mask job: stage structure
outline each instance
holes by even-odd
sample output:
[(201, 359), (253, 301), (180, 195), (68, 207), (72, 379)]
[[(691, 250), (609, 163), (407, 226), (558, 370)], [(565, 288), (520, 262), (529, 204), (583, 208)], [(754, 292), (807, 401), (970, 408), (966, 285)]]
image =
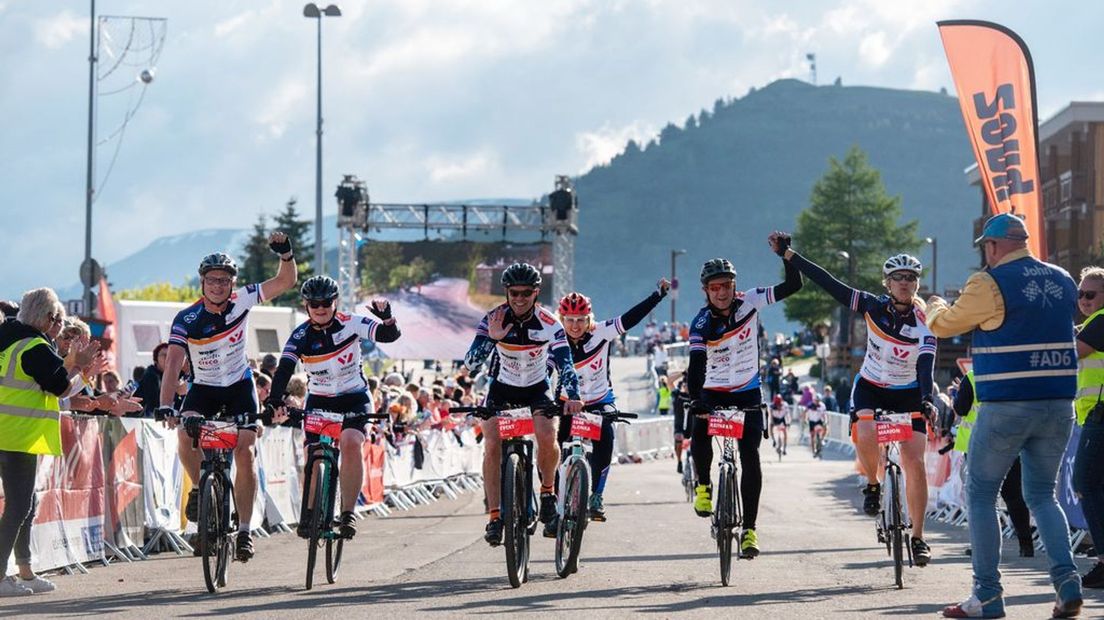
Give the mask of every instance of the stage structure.
[(460, 231), (456, 241), (499, 241), (483, 234), (471, 238), (470, 233), (496, 233), (503, 239), (511, 232), (539, 232), (542, 243), (551, 241), (553, 253), (553, 299), (558, 299), (574, 289), (573, 275), (575, 239), (578, 234), (578, 204), (572, 181), (568, 175), (556, 175), (554, 189), (543, 204), (521, 205), (411, 204), (371, 203), (366, 184), (354, 175), (345, 175), (337, 190), (339, 239), (338, 256), (338, 279), (342, 290), (349, 292), (342, 296), (343, 310), (349, 311), (360, 299), (360, 289), (358, 248), (361, 243), (371, 243), (371, 236), (386, 230), (422, 230), (427, 240), (431, 232)]

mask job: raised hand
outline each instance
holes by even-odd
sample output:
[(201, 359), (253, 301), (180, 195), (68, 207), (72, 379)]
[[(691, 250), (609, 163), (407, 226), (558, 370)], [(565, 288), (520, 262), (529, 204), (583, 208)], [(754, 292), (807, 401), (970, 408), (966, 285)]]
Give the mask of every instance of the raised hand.
[(510, 327), (506, 323), (506, 307), (500, 307), (492, 311), (488, 318), (488, 334), (491, 339), (496, 341), (501, 340), (509, 333)]
[(661, 278), (657, 283), (657, 288), (662, 295), (666, 295), (669, 291), (671, 287), (671, 282), (665, 278)]

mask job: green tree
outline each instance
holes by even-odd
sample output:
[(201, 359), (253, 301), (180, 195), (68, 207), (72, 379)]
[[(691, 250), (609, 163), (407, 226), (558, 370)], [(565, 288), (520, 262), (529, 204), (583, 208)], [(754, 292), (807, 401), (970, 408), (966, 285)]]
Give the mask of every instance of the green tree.
[(277, 268), (278, 259), (268, 246), (268, 238), (267, 217), (263, 213), (258, 215), (252, 231), (243, 249), (239, 274), (239, 281), (247, 283), (263, 282), (274, 274)]
[(381, 293), (390, 289), (391, 271), (405, 263), (401, 243), (370, 241), (361, 246), (359, 258), (361, 273), (361, 285), (364, 292), (369, 293)]
[[(314, 274), (312, 270), (313, 244), (308, 244), (306, 240), (314, 222), (302, 218), (296, 208), (297, 201), (296, 197), (290, 197), (283, 210), (273, 218), (273, 230), (286, 233), (291, 243), (298, 270), (298, 283), (300, 284)], [(274, 302), (275, 305), (294, 307), (299, 305), (299, 291), (297, 286), (278, 297)], [(277, 272), (275, 267), (264, 279), (272, 277)], [(268, 250), (270, 256), (279, 261), (272, 252)]]
[(426, 283), (430, 278), (434, 271), (434, 263), (421, 257), (415, 257), (413, 260), (406, 264), (399, 265), (393, 268), (390, 273), (390, 289), (396, 289), (405, 288)]
[(119, 291), (115, 296), (119, 299), (151, 301), (192, 302), (200, 298), (202, 294), (199, 287), (195, 281), (190, 281), (178, 286), (165, 282), (155, 283), (140, 287)]
[[(819, 264), (853, 287), (873, 292), (883, 291), (881, 266), (889, 255), (904, 252), (915, 253), (921, 244), (917, 234), (918, 221), (912, 221), (898, 226), (902, 213), (900, 196), (888, 196), (879, 172), (869, 164), (865, 153), (854, 145), (840, 162), (834, 157), (829, 159), (829, 170), (814, 184), (809, 207), (799, 214), (793, 244), (802, 255)], [(785, 314), (788, 319), (810, 326), (831, 316), (839, 304), (818, 286), (808, 283), (801, 291), (785, 300)], [(850, 258), (846, 260), (838, 254), (845, 251)]]

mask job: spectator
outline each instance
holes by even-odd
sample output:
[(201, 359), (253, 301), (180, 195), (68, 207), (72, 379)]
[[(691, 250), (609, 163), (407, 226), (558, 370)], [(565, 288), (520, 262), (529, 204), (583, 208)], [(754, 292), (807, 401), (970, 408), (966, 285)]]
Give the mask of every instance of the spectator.
[(823, 403), (828, 411), (837, 412), (841, 412), (840, 406), (834, 394), (834, 389), (830, 386), (824, 386), (824, 392)]
[(278, 364), (278, 359), (276, 355), (269, 353), (263, 357), (260, 367), (260, 373), (267, 375), (269, 379), (272, 379), (277, 368)]
[(22, 299), (16, 319), (0, 323), (0, 376), (13, 378), (17, 383), (0, 386), (0, 471), (5, 499), (0, 521), (0, 567), (7, 568), (13, 549), (19, 576), (5, 576), (0, 582), (0, 596), (22, 596), (55, 590), (55, 584), (36, 575), (31, 568), (30, 534), (35, 515), (35, 497), (34, 488), (39, 454), (60, 456), (62, 452), (59, 397), (70, 396), (82, 387), (81, 372), (86, 374), (104, 362), (98, 343), (86, 341), (73, 344), (66, 359), (59, 356), (51, 341), (59, 336), (64, 316), (64, 309), (53, 290), (42, 288), (27, 292)]
[[(1027, 247), (1028, 232), (1022, 219), (1007, 213), (989, 217), (975, 243), (982, 245), (987, 269), (970, 276), (953, 306), (936, 295), (929, 300), (928, 325), (935, 336), (947, 338), (972, 331), (975, 392), (980, 403), (977, 423), (971, 432), (967, 490), (974, 586), (972, 594), (962, 603), (944, 608), (944, 617), (1001, 617), (1006, 613), (999, 571), (1001, 537), (996, 514), (996, 496), (1016, 457), (1021, 456), (1023, 491), (1045, 548), (1050, 567), (1050, 577), (1057, 595), (1053, 617), (1076, 617), (1083, 604), (1081, 580), (1070, 550), (1068, 523), (1056, 496), (1056, 476), (1075, 420), (1073, 400), (1078, 387), (1074, 321), (1077, 310), (1077, 285), (1064, 269), (1033, 257)], [(1040, 368), (1040, 358), (1049, 362)]]
[(289, 407), (298, 409), (302, 409), (304, 405), (307, 392), (307, 380), (304, 374), (295, 374), (289, 380), (285, 392), (284, 402)]
[(781, 394), (781, 385), (782, 371), (780, 361), (776, 358), (772, 358), (767, 373), (767, 383), (771, 400), (775, 396)]
[(1073, 486), (1079, 496), (1089, 530), (1098, 551), (1096, 564), (1082, 579), (1084, 588), (1104, 588), (1104, 442), (1104, 347), (1104, 268), (1088, 267), (1081, 272), (1078, 306), (1081, 314), (1087, 318), (1080, 326), (1077, 338), (1077, 350), (1080, 361), (1078, 375), (1078, 395), (1075, 403), (1078, 423), (1083, 425), (1074, 466)]
[(20, 306), (14, 302), (5, 300), (0, 300), (0, 322), (12, 320), (16, 318)]
[(659, 376), (659, 381), (657, 405), (658, 411), (660, 415), (666, 415), (669, 413), (671, 406), (671, 391), (668, 383), (668, 379), (665, 375)]
[(668, 355), (665, 346), (662, 344), (658, 344), (654, 347), (653, 356), (653, 364), (657, 375), (663, 377), (667, 375), (668, 369)]
[(160, 391), (163, 372), (167, 356), (168, 344), (163, 342), (155, 347), (152, 354), (153, 362), (143, 373), (134, 395), (141, 400), (143, 407), (143, 417), (153, 417), (153, 412), (159, 405)]
[(792, 405), (799, 390), (799, 385), (797, 377), (794, 374), (792, 369), (787, 369), (786, 373), (782, 379), (782, 396), (786, 403)]
[(271, 390), (272, 380), (269, 376), (261, 373), (259, 373), (253, 376), (259, 403), (264, 403), (268, 398)]

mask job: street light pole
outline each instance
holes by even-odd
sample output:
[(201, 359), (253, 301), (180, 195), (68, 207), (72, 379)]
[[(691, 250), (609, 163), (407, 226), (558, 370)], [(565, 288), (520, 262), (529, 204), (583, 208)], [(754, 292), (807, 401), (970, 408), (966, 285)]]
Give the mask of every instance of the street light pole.
[(932, 248), (932, 294), (936, 295), (940, 295), (937, 285), (937, 239), (934, 237), (928, 237), (924, 239), (926, 243), (931, 244)]
[[(845, 359), (847, 366), (847, 380), (849, 384), (851, 380), (852, 362), (852, 325), (853, 319), (850, 307), (843, 307), (843, 315), (844, 319), (841, 323), (841, 329), (846, 329), (845, 340), (845, 344), (846, 350)], [(836, 255), (847, 261), (848, 277), (848, 286), (855, 286), (854, 277), (854, 258), (851, 253), (844, 251), (838, 251)]]
[(332, 4), (321, 10), (314, 2), (304, 5), (303, 16), (317, 19), (317, 90), (316, 113), (316, 196), (314, 271), (315, 275), (321, 275), (325, 273), (324, 264), (322, 214), (322, 139), (323, 135), (322, 122), (322, 28), (321, 24), (323, 16), (341, 17), (341, 11), (339, 7)]
[[(90, 0), (90, 27), (88, 105), (87, 147), (86, 162), (85, 236), (84, 259), (82, 266), (87, 265), (91, 275), (92, 218), (94, 159), (94, 129), (95, 119), (94, 112), (97, 56), (96, 55), (96, 19), (95, 0)], [(82, 276), (84, 288), (82, 297), (84, 305), (84, 314), (91, 315), (91, 283)]]
[(671, 299), (671, 320), (672, 326), (676, 321), (676, 310), (677, 294), (678, 296), (676, 285), (677, 281), (676, 260), (679, 255), (687, 254), (685, 249), (671, 249), (671, 283), (672, 289), (670, 293)]

